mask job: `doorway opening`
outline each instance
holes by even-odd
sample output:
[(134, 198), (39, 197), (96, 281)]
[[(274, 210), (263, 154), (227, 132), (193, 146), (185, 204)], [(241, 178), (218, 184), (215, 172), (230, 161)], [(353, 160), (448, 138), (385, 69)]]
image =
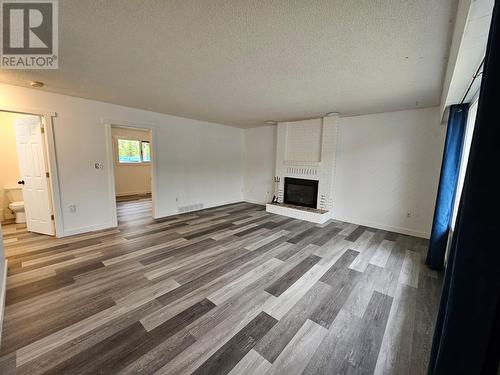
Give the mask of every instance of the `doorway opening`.
[(55, 221), (47, 149), (47, 145), (43, 116), (3, 111), (0, 111), (0, 219), (3, 225), (12, 224), (18, 230), (26, 228), (27, 231), (52, 236), (56, 234)]
[(117, 225), (136, 220), (149, 220), (154, 217), (153, 210), (154, 188), (153, 190), (154, 168), (153, 131), (148, 128), (110, 124), (110, 138), (111, 144), (109, 148), (111, 152), (110, 158), (113, 171), (112, 175), (113, 179), (115, 208)]

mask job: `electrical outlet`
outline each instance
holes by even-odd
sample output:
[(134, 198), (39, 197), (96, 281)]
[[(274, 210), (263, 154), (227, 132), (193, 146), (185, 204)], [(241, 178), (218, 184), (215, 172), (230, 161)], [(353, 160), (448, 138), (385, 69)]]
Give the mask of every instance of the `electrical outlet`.
[(410, 218), (411, 217), (411, 213), (409, 212), (407, 212), (406, 215), (407, 218)]
[(69, 212), (74, 213), (76, 212), (76, 205), (72, 204), (68, 206)]
[(101, 162), (95, 162), (94, 164), (94, 168), (97, 169), (103, 169), (103, 163)]

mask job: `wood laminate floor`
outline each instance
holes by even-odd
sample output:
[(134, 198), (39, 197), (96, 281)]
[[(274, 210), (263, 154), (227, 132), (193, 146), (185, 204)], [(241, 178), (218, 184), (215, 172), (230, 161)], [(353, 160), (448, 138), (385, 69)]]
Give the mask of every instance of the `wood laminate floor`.
[(422, 264), (427, 240), (335, 221), (321, 226), (267, 213), (262, 206), (240, 203), (157, 220), (151, 220), (151, 202), (148, 198), (118, 202), (119, 228), (56, 240), (30, 233), (16, 224), (4, 226), (4, 240), (9, 263), (7, 299), (0, 362), (0, 374), (191, 374), (425, 374), (441, 286), (441, 277)]

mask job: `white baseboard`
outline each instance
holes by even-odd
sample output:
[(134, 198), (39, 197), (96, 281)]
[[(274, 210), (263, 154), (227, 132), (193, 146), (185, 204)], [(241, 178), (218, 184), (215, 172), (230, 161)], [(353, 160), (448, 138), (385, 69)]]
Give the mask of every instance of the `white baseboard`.
[[(62, 233), (58, 233), (58, 237), (62, 238), (79, 234), (87, 233), (102, 230), (109, 229), (117, 227), (116, 222), (111, 221), (101, 224), (95, 225), (78, 228), (73, 229), (63, 230)], [(225, 205), (239, 203), (244, 202), (241, 200), (233, 200), (231, 201), (227, 201), (205, 206), (201, 210), (218, 207)], [(176, 211), (172, 212), (161, 213), (155, 216), (154, 219), (159, 219), (180, 214), (180, 213)], [(189, 211), (184, 213), (189, 213), (199, 211), (198, 209), (193, 211)]]
[(384, 230), (412, 236), (428, 239), (431, 237), (429, 232), (415, 230), (410, 228), (406, 228), (397, 226), (393, 226), (385, 224), (367, 221), (347, 217), (337, 216), (333, 212), (332, 219), (345, 222), (354, 224), (361, 225), (377, 229)]
[(0, 281), (0, 347), (1, 349), (2, 339), (2, 332), (3, 322), (5, 307), (6, 298), (7, 282), (8, 260), (6, 258), (5, 260), (3, 277)]
[(245, 199), (244, 202), (254, 204), (261, 205), (265, 206), (265, 205), (270, 202), (268, 202), (253, 200)]
[(92, 232), (107, 229), (116, 228), (116, 223), (112, 221), (101, 224), (100, 224), (84, 227), (66, 230), (65, 228), (62, 233), (58, 233), (58, 238), (66, 237), (74, 235)]
[(214, 208), (226, 205), (234, 204), (239, 203), (243, 203), (244, 201), (240, 199), (236, 200), (234, 200), (216, 203), (209, 205), (204, 206), (203, 208), (197, 210), (187, 211), (186, 212), (170, 211), (166, 212), (157, 214), (154, 218), (155, 219), (160, 219), (164, 218), (181, 214), (184, 214), (191, 213), (207, 209)]
[[(361, 220), (346, 217), (336, 216), (334, 213), (331, 218), (335, 220), (361, 225), (377, 229), (385, 230), (389, 231), (422, 238), (429, 239), (431, 234), (429, 232), (413, 230), (413, 229), (396, 226), (394, 226), (378, 223)], [(261, 205), (265, 205), (268, 203), (246, 199), (245, 198), (245, 202), (255, 204)]]

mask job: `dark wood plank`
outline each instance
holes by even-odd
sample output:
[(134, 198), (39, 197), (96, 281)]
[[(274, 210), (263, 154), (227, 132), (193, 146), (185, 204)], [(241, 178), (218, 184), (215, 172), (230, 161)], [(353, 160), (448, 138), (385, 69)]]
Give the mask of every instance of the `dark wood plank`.
[(327, 279), (328, 284), (332, 286), (331, 290), (328, 296), (323, 299), (313, 313), (311, 314), (310, 319), (326, 328), (329, 328), (346, 301), (352, 292), (357, 283), (361, 277), (361, 273), (350, 269), (344, 269), (337, 272)]
[(6, 305), (8, 306), (40, 295), (46, 293), (57, 290), (58, 289), (70, 285), (74, 283), (74, 279), (71, 277), (65, 276), (53, 276), (45, 279), (34, 281), (34, 282), (10, 289), (6, 296)]
[(318, 262), (322, 259), (315, 255), (310, 255), (291, 270), (281, 277), (274, 283), (265, 289), (265, 291), (277, 297), (279, 296), (294, 283), (305, 273)]
[(318, 246), (322, 246), (329, 241), (339, 233), (343, 230), (340, 228), (334, 226), (330, 228), (324, 228), (326, 229), (320, 232), (322, 232), (321, 236), (313, 241), (312, 243)]
[(345, 238), (345, 240), (353, 242), (355, 242), (368, 228), (364, 226), (358, 226), (354, 231)]
[(2, 335), (2, 354), (8, 351), (14, 351), (32, 342), (65, 328), (86, 318), (115, 305), (114, 301), (109, 297), (86, 301), (80, 301), (71, 305), (63, 304), (43, 309), (17, 320), (15, 325), (5, 324)]
[(226, 222), (224, 223), (218, 224), (202, 230), (196, 231), (187, 235), (182, 236), (188, 240), (191, 240), (209, 234), (214, 234), (219, 231), (224, 229), (228, 229), (230, 230), (235, 228), (234, 224), (230, 222)]
[(208, 300), (204, 299), (151, 331), (147, 332), (141, 324), (137, 322), (111, 336), (111, 337), (84, 351), (51, 369), (47, 374), (74, 374), (97, 373), (109, 374), (118, 372), (166, 340), (180, 331), (216, 306)]
[(87, 262), (82, 262), (72, 265), (67, 266), (56, 270), (56, 274), (62, 277), (69, 277), (74, 278), (74, 277), (83, 275), (87, 273), (104, 267), (103, 262), (91, 260)]
[(307, 320), (318, 307), (321, 302), (330, 294), (331, 288), (323, 283), (316, 283), (306, 295), (301, 298), (297, 303), (269, 332), (269, 333), (260, 340), (255, 347), (255, 350), (272, 364)]
[(321, 231), (321, 228), (319, 227), (312, 227), (293, 237), (288, 240), (288, 242), (295, 244), (296, 244)]
[(342, 254), (342, 255), (330, 268), (321, 278), (320, 281), (324, 282), (328, 284), (335, 285), (337, 278), (336, 273), (340, 271), (345, 270), (354, 260), (358, 256), (359, 252), (349, 249)]
[(354, 363), (359, 373), (373, 373), (376, 363), (382, 340), (392, 304), (392, 297), (374, 291), (364, 315), (362, 324), (354, 347), (358, 349), (354, 353), (354, 357), (349, 361), (344, 362), (344, 366), (350, 366)]
[(156, 251), (146, 256), (141, 258), (140, 262), (145, 265), (150, 265), (161, 261), (171, 257), (177, 254), (182, 254), (186, 256), (198, 253), (215, 245), (216, 241), (210, 238), (209, 238), (191, 245), (187, 244), (170, 248), (163, 248)]
[(225, 375), (254, 347), (255, 343), (263, 337), (278, 321), (262, 311), (260, 314), (249, 323), (218, 350), (212, 356), (192, 373), (196, 375), (207, 374), (216, 374)]
[(399, 235), (398, 233), (392, 232), (387, 232), (387, 234), (386, 234), (384, 239), (390, 241), (396, 241)]

